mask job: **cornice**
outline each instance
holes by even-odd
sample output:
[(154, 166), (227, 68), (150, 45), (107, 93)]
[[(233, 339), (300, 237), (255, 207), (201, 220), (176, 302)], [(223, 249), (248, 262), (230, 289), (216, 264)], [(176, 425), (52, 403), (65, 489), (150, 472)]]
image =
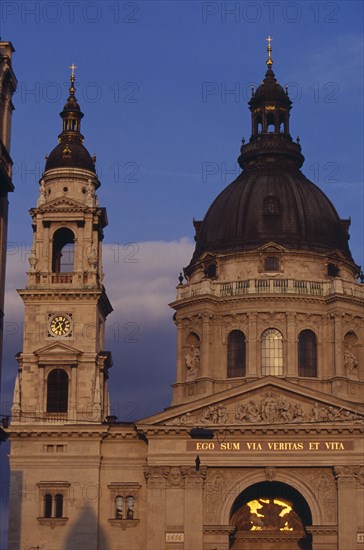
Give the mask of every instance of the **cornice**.
[[(307, 423), (305, 424), (288, 426), (286, 425), (269, 425), (265, 426), (255, 425), (224, 425), (224, 427), (211, 427), (210, 429), (218, 436), (223, 436), (232, 435), (230, 436), (243, 435), (245, 439), (247, 435), (251, 435), (255, 437), (276, 436), (290, 436), (305, 435), (308, 437), (313, 434), (325, 436), (332, 435), (355, 437), (356, 436), (361, 438), (364, 433), (364, 426), (351, 424), (340, 426), (333, 424), (328, 426), (324, 423), (318, 424)], [(190, 439), (189, 433), (193, 427), (192, 425), (184, 426), (160, 425), (151, 426), (137, 423), (137, 428), (139, 433), (145, 434), (147, 438), (166, 434), (170, 437), (173, 436), (180, 439), (183, 434)]]
[(57, 300), (61, 299), (66, 301), (70, 299), (79, 299), (84, 298), (98, 300), (103, 296), (104, 289), (99, 287), (100, 288), (88, 289), (81, 288), (75, 289), (67, 289), (49, 288), (45, 289), (39, 288), (34, 288), (18, 289), (17, 291), (25, 303), (26, 302), (35, 301), (41, 298), (45, 298), (49, 301), (50, 298)]

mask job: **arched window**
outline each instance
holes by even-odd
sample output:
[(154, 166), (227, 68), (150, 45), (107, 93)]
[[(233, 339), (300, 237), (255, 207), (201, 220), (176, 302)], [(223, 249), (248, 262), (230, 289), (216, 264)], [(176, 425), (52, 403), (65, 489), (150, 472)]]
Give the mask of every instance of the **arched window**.
[(122, 496), (118, 495), (115, 499), (115, 518), (118, 519), (124, 519), (124, 499)]
[(316, 336), (314, 332), (307, 329), (300, 332), (298, 339), (298, 375), (308, 377), (317, 377), (317, 347)]
[(227, 356), (227, 378), (246, 376), (246, 341), (244, 333), (238, 330), (234, 330), (228, 335)]
[(127, 496), (126, 501), (126, 511), (127, 519), (134, 519), (134, 514), (135, 500), (133, 496)]
[(73, 272), (74, 268), (74, 234), (70, 229), (63, 227), (54, 232), (53, 239), (52, 271), (55, 273)]
[(274, 132), (275, 130), (275, 119), (273, 114), (269, 113), (266, 120), (267, 124), (267, 132)]
[(63, 495), (61, 494), (56, 494), (55, 497), (55, 517), (57, 518), (61, 518), (63, 515)]
[(54, 369), (49, 373), (47, 381), (47, 412), (52, 413), (63, 413), (67, 412), (68, 408), (68, 375), (66, 371), (62, 369)]
[(274, 375), (278, 376), (283, 375), (283, 338), (281, 333), (276, 328), (270, 328), (263, 332), (261, 343), (261, 355), (262, 375)]
[(45, 494), (44, 497), (44, 517), (47, 518), (51, 518), (52, 516), (52, 495), (50, 494)]

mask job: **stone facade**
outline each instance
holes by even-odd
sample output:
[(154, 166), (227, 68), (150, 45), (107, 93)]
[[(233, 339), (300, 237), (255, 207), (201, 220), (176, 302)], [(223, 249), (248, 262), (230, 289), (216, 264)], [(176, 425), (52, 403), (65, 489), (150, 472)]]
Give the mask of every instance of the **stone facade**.
[[(11, 429), (11, 485), (9, 550), (37, 547), (48, 550), (273, 550), (360, 550), (364, 531), (364, 424), (363, 285), (357, 282), (357, 265), (341, 250), (302, 250), (270, 241), (251, 250), (202, 252), (186, 270), (186, 281), (181, 280), (173, 306), (177, 331), (177, 372), (171, 408), (131, 424), (118, 423), (108, 415), (107, 377), (112, 358), (103, 348), (104, 323), (111, 308), (102, 285), (101, 251), (102, 231), (107, 222), (105, 210), (98, 205), (95, 193), (99, 183), (91, 169), (63, 166), (73, 150), (71, 145), (64, 148), (59, 166), (44, 171), (37, 207), (31, 210), (35, 234), (26, 289), (19, 291), (25, 305), (24, 351), (19, 355), (19, 373), (15, 387)], [(73, 266), (70, 272), (60, 271), (55, 252), (61, 246), (73, 245)], [(66, 140), (80, 139), (69, 130), (68, 121), (77, 116), (73, 89), (71, 107), (65, 108)], [(298, 146), (286, 146), (287, 155), (297, 155)], [(271, 206), (264, 204), (263, 216), (271, 213)], [(59, 379), (54, 387), (51, 377), (55, 371)], [(59, 241), (57, 231), (67, 229), (73, 234), (63, 232)], [(277, 142), (291, 138), (276, 134)]]

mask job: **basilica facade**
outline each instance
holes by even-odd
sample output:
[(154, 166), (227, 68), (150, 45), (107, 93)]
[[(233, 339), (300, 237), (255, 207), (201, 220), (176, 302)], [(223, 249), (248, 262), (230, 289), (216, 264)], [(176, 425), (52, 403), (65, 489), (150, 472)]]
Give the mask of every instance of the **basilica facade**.
[(106, 210), (98, 204), (96, 165), (83, 144), (80, 110), (72, 74), (69, 97), (61, 115), (63, 124), (59, 142), (47, 159), (36, 207), (31, 209), (34, 237), (26, 288), (19, 291), (24, 303), (24, 344), (17, 358), (19, 366), (9, 431), (11, 472), (9, 550), (39, 549), (52, 550), (356, 550), (364, 548), (364, 412), (363, 285), (357, 281), (359, 272), (348, 246), (350, 220), (341, 220), (329, 199), (300, 172), (304, 159), (299, 142), (293, 142), (289, 128), (291, 102), (287, 91), (276, 80), (269, 44), (266, 73), (262, 84), (253, 92), (249, 104), (252, 124), (250, 141), (242, 144), (239, 162), (243, 172), (214, 200), (202, 221), (195, 221), (196, 250), (179, 283), (173, 307), (177, 334), (177, 363), (172, 405), (164, 411), (132, 423), (122, 423), (110, 416), (107, 385), (112, 358), (104, 349), (104, 323), (112, 309), (102, 282), (102, 240), (107, 221)]

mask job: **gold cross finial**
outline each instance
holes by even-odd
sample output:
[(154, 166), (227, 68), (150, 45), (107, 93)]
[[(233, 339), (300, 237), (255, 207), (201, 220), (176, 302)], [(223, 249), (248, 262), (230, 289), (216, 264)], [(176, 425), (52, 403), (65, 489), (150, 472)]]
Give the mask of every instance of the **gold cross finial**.
[(75, 79), (75, 69), (78, 67), (73, 64), (69, 67), (71, 70), (71, 80), (74, 81)]
[(268, 68), (271, 68), (273, 61), (271, 57), (272, 48), (271, 45), (271, 41), (274, 39), (272, 39), (269, 34), (268, 38), (266, 38), (266, 40), (268, 43), (267, 50), (268, 54), (268, 58), (266, 62)]

